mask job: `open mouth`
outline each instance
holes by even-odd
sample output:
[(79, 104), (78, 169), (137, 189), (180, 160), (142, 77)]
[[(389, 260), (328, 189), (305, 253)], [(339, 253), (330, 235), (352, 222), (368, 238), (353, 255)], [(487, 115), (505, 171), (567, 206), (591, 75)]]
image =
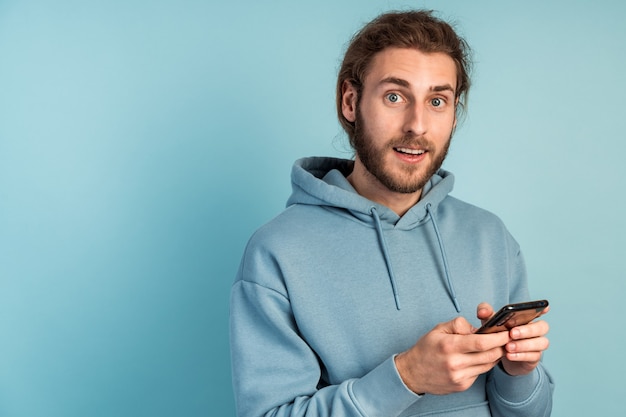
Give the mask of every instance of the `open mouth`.
[(422, 149), (414, 149), (399, 147), (393, 148), (396, 152), (408, 155), (414, 156), (418, 156), (423, 154), (427, 152), (426, 151)]

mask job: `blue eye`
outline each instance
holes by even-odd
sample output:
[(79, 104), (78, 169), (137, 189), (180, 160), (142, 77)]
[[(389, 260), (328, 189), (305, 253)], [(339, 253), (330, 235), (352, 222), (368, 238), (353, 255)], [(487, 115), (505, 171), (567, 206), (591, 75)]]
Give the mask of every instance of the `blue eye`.
[(387, 95), (387, 98), (390, 102), (395, 103), (399, 102), (400, 101), (400, 97), (398, 94), (394, 93), (391, 93)]
[(431, 100), (431, 104), (435, 107), (441, 107), (439, 106), (443, 105), (443, 101), (439, 98), (435, 98)]

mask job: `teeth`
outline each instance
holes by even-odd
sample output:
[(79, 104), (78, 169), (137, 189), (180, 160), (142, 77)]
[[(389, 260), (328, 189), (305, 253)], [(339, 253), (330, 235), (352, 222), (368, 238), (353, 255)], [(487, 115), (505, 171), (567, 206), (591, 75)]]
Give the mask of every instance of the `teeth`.
[(417, 150), (405, 148), (396, 148), (397, 151), (400, 152), (408, 154), (416, 155), (420, 155), (426, 152), (423, 150)]

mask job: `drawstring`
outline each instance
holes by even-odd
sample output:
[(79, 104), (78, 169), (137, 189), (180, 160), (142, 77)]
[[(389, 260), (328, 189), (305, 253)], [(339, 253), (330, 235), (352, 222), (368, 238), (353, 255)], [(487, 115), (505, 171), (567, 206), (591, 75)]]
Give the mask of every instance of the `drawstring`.
[(393, 293), (397, 310), (400, 310), (399, 298), (395, 281), (395, 277), (392, 266), (387, 245), (384, 236), (379, 216), (375, 207), (371, 207), (370, 211), (375, 221), (376, 228), (383, 254), (386, 264)]
[(455, 290), (451, 280), (450, 275), (446, 254), (444, 249), (443, 244), (437, 224), (432, 212), (431, 211), (431, 205), (429, 202), (426, 206), (426, 210), (431, 219), (433, 226), (439, 245), (444, 267), (444, 271), (447, 283), (450, 296), (458, 313), (462, 312), (457, 300)]
[[(395, 276), (389, 254), (388, 247), (383, 232), (379, 216), (375, 207), (371, 207), (370, 211), (374, 219), (377, 233), (387, 268), (397, 310), (400, 310), (399, 296), (397, 290)], [(437, 239), (443, 263), (445, 276), (450, 297), (457, 312), (460, 313), (461, 309), (457, 299), (454, 287), (451, 280), (449, 268), (445, 251), (440, 233), (434, 216), (431, 210), (431, 205), (429, 202), (426, 206), (426, 213), (430, 216)]]

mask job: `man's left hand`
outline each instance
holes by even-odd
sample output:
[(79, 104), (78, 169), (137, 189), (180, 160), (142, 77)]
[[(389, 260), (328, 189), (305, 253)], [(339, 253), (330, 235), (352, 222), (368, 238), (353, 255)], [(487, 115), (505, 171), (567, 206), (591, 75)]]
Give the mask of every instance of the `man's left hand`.
[[(549, 346), (549, 341), (546, 336), (549, 330), (549, 326), (547, 322), (543, 320), (538, 320), (525, 325), (518, 326), (509, 330), (509, 335), (510, 341), (504, 346), (506, 353), (502, 360), (502, 365), (505, 371), (510, 375), (515, 376), (528, 374), (536, 368), (540, 361), (542, 354)], [(481, 303), (477, 308), (477, 316), (483, 323), (491, 317), (494, 313), (492, 306), (487, 303)], [(544, 310), (543, 315), (549, 311), (549, 307)]]

